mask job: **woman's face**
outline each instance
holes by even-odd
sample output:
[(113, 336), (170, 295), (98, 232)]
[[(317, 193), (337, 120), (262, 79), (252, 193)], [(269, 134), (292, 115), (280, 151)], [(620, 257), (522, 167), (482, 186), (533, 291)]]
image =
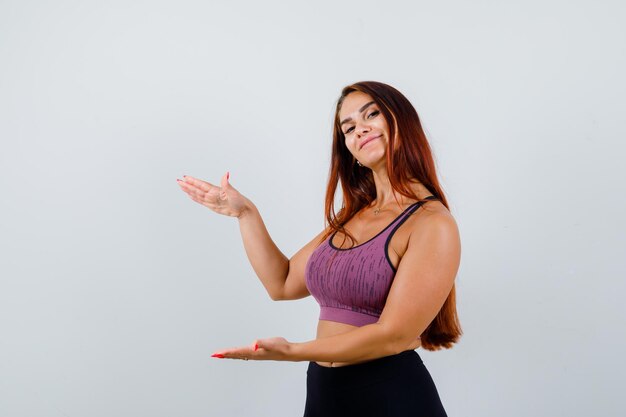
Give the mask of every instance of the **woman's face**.
[(389, 134), (388, 125), (378, 106), (368, 94), (356, 91), (346, 96), (342, 104), (339, 114), (340, 127), (345, 137), (345, 144), (354, 157), (364, 165), (373, 169), (380, 164), (384, 164)]

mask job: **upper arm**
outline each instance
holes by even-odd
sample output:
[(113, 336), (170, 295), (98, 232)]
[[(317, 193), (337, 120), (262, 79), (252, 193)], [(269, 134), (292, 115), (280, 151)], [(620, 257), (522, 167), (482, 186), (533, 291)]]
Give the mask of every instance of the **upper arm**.
[(400, 346), (404, 346), (419, 337), (437, 315), (451, 291), (460, 263), (460, 238), (456, 222), (451, 215), (443, 213), (435, 213), (425, 218), (416, 226), (409, 239), (408, 247), (399, 264), (383, 310), (378, 323), (385, 327), (393, 342)]
[(286, 278), (282, 293), (274, 299), (279, 300), (293, 300), (303, 298), (310, 295), (305, 283), (305, 270), (307, 262), (309, 258), (318, 245), (320, 239), (326, 231), (326, 228), (316, 236), (289, 259), (289, 265), (288, 274)]

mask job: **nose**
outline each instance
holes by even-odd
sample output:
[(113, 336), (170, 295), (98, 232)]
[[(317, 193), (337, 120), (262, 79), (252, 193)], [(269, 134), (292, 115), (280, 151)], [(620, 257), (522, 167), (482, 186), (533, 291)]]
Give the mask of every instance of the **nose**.
[(370, 126), (366, 123), (365, 122), (361, 122), (356, 124), (358, 125), (355, 127), (355, 131), (361, 136), (367, 133), (371, 130)]

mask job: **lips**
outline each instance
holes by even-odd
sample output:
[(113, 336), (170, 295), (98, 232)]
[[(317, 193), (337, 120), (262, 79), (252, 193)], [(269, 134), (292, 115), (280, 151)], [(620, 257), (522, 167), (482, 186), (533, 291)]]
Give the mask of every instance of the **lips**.
[(371, 141), (380, 137), (382, 135), (373, 135), (369, 136), (362, 141), (359, 147), (360, 150), (365, 144), (366, 144)]

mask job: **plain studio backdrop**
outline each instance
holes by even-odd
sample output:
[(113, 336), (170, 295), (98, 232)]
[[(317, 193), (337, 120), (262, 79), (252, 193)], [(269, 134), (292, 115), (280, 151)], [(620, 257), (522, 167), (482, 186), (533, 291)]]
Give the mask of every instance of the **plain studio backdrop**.
[(249, 344), (256, 338), (282, 336), (295, 343), (314, 339), (319, 306), (312, 299), (272, 302), (246, 259), (236, 218), (221, 216), (190, 200), (175, 181), (186, 174), (215, 183), (229, 170), (232, 184), (257, 204), (274, 241), (289, 258), (323, 228), (323, 195), (328, 173), (334, 105), (343, 86), (359, 80), (378, 80), (399, 88), (417, 108), (435, 153), (439, 175), (462, 235), (462, 258), (457, 283), (458, 310), (465, 335), (453, 349), (436, 352), (417, 349), (433, 377), (449, 416), (623, 416), (626, 379), (624, 316), (626, 249), (624, 180), (626, 87), (626, 8), (621, 1), (290, 2), (140, 1), (0, 1), (0, 417), (148, 416), (299, 416), (304, 408), (307, 362), (247, 362), (210, 358), (217, 349)]

